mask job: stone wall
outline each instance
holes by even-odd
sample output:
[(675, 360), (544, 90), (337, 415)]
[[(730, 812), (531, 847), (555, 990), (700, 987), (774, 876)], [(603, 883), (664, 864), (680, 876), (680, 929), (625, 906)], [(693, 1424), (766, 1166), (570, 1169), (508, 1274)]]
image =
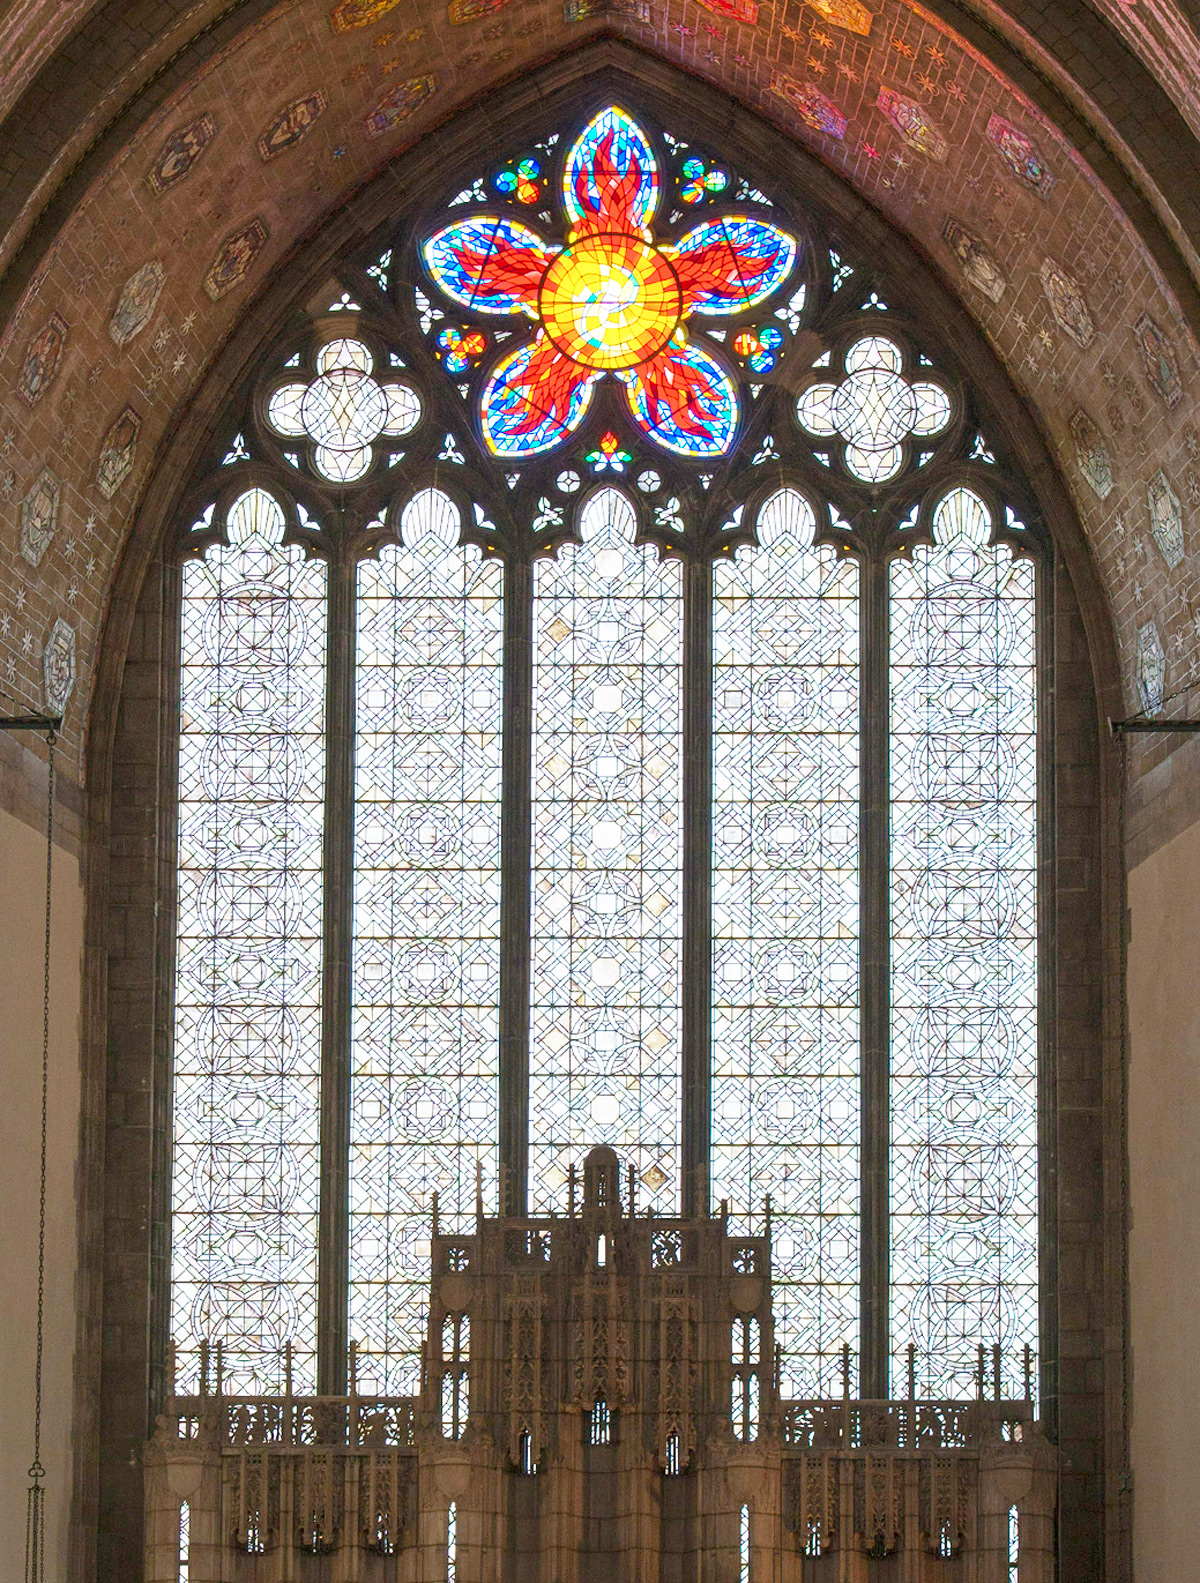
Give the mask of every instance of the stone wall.
[[(3, 1279), (0, 1286), (0, 1548), (7, 1574), (17, 1577), (24, 1549), (27, 1474), (33, 1451), (41, 1079), (45, 840), (40, 829), (6, 811), (0, 811), (0, 1004), (4, 1013), (0, 1038), (0, 1203), (3, 1207)], [(42, 1461), (47, 1473), (47, 1578), (66, 1578), (68, 1530), (72, 1495), (72, 1383), (75, 1342), (76, 1266), (76, 1165), (79, 1130), (80, 993), (85, 905), (75, 851), (59, 847), (55, 853), (52, 940), (53, 996), (50, 1055)]]

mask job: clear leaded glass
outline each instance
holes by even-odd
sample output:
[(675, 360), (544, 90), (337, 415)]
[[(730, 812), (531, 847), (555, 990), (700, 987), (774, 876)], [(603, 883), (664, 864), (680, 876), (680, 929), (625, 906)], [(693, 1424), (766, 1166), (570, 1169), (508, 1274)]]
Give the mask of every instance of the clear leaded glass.
[(359, 564), (350, 1214), (350, 1334), (362, 1350), (364, 1376), (392, 1394), (417, 1390), (429, 1263), (430, 1215), (436, 1193), (444, 1229), (463, 1228), (475, 1209), (476, 1167), (481, 1167), (485, 1206), (494, 1211), (496, 1170), (500, 817), (502, 566), (459, 546), (459, 513), (445, 494), (427, 489), (414, 498), (401, 515), (402, 542)]
[(783, 1350), (785, 1394), (810, 1396), (832, 1387), (841, 1344), (857, 1349), (859, 1256), (858, 837), (858, 567), (828, 547), (813, 548), (815, 517), (807, 501), (793, 489), (772, 495), (757, 516), (758, 544), (713, 567), (713, 1044), (712, 1193), (756, 1229), (765, 1194), (772, 1196), (775, 1336)]
[(562, 1204), (567, 1171), (593, 1144), (610, 1144), (637, 1169), (647, 1198), (663, 1214), (678, 1202), (680, 1105), (681, 579), (679, 564), (635, 543), (636, 513), (626, 496), (611, 486), (591, 495), (580, 511), (581, 546), (567, 546), (535, 567), (530, 1118), (531, 1196), (537, 1212)]
[(375, 361), (367, 345), (352, 338), (338, 338), (323, 345), (316, 356), (317, 377), (309, 384), (287, 383), (274, 390), (267, 405), (268, 420), (277, 434), (290, 438), (306, 437), (314, 443), (313, 462), (320, 476), (336, 483), (351, 483), (367, 473), (373, 462), (372, 441), (409, 434), (420, 419), (422, 408), (419, 396), (410, 385), (393, 382), (379, 384), (373, 374)]
[[(187, 498), (210, 505), (178, 538), (183, 588), (171, 1314), (181, 1385), (194, 1384), (202, 1341), (222, 1342), (226, 1390), (279, 1389), (290, 1351), (294, 1390), (342, 1391), (347, 1346), (357, 1342), (359, 1386), (407, 1394), (418, 1384), (435, 1194), (443, 1228), (464, 1227), (477, 1202), (560, 1212), (586, 1150), (607, 1143), (636, 1171), (640, 1207), (700, 1213), (680, 1179), (684, 1163), (750, 1234), (771, 1197), (774, 1304), (785, 1396), (841, 1391), (843, 1345), (861, 1389), (905, 1383), (911, 1344), (921, 1394), (972, 1394), (978, 1345), (1003, 1347), (1004, 1388), (1020, 1390), (1020, 1346), (1038, 1346), (1036, 691), (1034, 584), (1047, 536), (971, 392), (868, 262), (793, 193), (635, 112), (612, 105), (534, 133), (340, 264), (320, 312), (247, 381)], [(444, 1422), (466, 1433), (464, 1382), (449, 1382)]]
[(991, 515), (979, 495), (960, 487), (943, 498), (934, 515), (935, 544), (891, 565), (891, 811), (892, 829), (891, 1230), (893, 1378), (903, 1379), (903, 1349), (916, 1344), (919, 1389), (939, 1397), (974, 1394), (977, 1344), (1003, 1346), (1010, 1394), (1020, 1394), (1019, 1354), (1022, 1344), (1037, 1345), (1037, 1068), (1036, 706), (1034, 565), (1002, 544), (990, 548)]
[(284, 515), (271, 494), (251, 488), (228, 511), (228, 547), (217, 545), (183, 566), (172, 1234), (172, 1324), (180, 1383), (194, 1388), (201, 1342), (222, 1342), (226, 1389), (251, 1393), (283, 1388), (285, 1347), (291, 1343), (296, 1390), (314, 1389), (319, 1174), (326, 577), (324, 564), (282, 544)]
[(844, 355), (845, 378), (839, 386), (822, 382), (810, 385), (800, 397), (796, 410), (801, 425), (815, 437), (841, 436), (845, 443), (845, 462), (853, 476), (869, 484), (890, 479), (900, 471), (904, 460), (903, 442), (911, 435), (924, 438), (942, 432), (951, 417), (951, 402), (940, 385), (929, 381), (910, 382), (903, 377), (901, 349), (885, 336), (871, 335), (855, 342)]

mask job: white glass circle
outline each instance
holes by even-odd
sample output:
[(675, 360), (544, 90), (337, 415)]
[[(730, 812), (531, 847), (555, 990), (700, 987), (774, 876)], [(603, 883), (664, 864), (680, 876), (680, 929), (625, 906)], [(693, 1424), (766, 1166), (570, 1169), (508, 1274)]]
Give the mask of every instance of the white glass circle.
[(319, 374), (326, 374), (336, 370), (356, 371), (365, 374), (371, 372), (373, 361), (369, 350), (362, 342), (349, 338), (338, 338), (324, 345), (317, 354), (316, 363)]
[(407, 385), (390, 384), (382, 387), (387, 410), (386, 420), (382, 426), (384, 432), (390, 435), (399, 435), (409, 433), (420, 420), (422, 409), (420, 399), (416, 391)]
[(331, 447), (320, 446), (315, 450), (314, 461), (318, 471), (332, 481), (341, 483), (354, 481), (364, 476), (369, 469), (373, 459), (372, 450), (367, 445), (349, 450)]
[(899, 376), (883, 370), (871, 369), (851, 374), (835, 391), (831, 405), (831, 418), (837, 429), (856, 447), (869, 450), (890, 450), (912, 431), (917, 419), (917, 403), (913, 391)]
[(370, 376), (353, 370), (338, 370), (319, 378), (307, 389), (301, 404), (301, 418), (306, 432), (320, 446), (343, 450), (354, 450), (372, 441), (380, 433), (388, 419), (388, 403), (383, 391)]
[(302, 436), (305, 431), (301, 410), (307, 387), (302, 384), (288, 384), (274, 392), (268, 403), (268, 419), (276, 433), (290, 437)]

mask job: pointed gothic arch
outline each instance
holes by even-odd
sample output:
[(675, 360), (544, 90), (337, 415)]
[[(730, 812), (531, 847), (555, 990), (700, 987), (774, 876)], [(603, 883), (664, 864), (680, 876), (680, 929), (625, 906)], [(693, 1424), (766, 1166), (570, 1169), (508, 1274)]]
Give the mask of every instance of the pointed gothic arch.
[[(742, 110), (729, 106), (726, 132), (722, 138), (707, 137), (692, 95), (674, 75), (639, 59), (634, 72), (615, 69), (588, 87), (597, 105), (610, 100), (633, 104), (658, 125), (668, 124), (719, 152), (734, 148), (751, 181), (768, 181), (815, 216), (814, 228), (828, 252), (830, 237), (840, 244), (844, 258), (854, 257), (866, 300), (872, 293), (887, 309), (843, 303), (834, 311), (836, 291), (829, 263), (821, 260), (813, 288), (827, 293), (822, 302), (846, 333), (826, 337), (831, 355), (841, 358), (866, 335), (866, 312), (886, 313), (888, 328), (911, 382), (925, 357), (952, 389), (952, 411), (938, 434), (954, 431), (957, 445), (929, 458), (931, 485), (915, 491), (918, 512), (911, 521), (897, 508), (888, 521), (891, 549), (902, 548), (906, 558), (937, 538), (933, 518), (956, 493), (969, 489), (1001, 541), (1021, 549), (1025, 536), (1041, 536), (1043, 544), (1038, 619), (1042, 667), (1053, 666), (1052, 649), (1063, 626), (1078, 631), (1075, 599), (1064, 561), (1089, 595), (1084, 600), (1095, 637), (1103, 620), (1091, 592), (1090, 567), (1064, 493), (1044, 455), (1036, 433), (963, 312), (946, 299), (936, 281), (914, 260), (906, 271), (896, 268), (897, 239), (810, 158), (777, 139)], [(478, 117), (467, 113), (409, 161), (417, 170), (403, 185), (412, 218), (398, 227), (393, 217), (380, 226), (377, 219), (398, 186), (394, 172), (386, 172), (296, 260), (293, 278), (271, 283), (260, 310), (250, 315), (197, 400), (194, 417), (174, 438), (142, 515), (143, 545), (136, 542), (129, 558), (130, 587), (137, 586), (137, 560), (161, 556), (161, 586), (173, 592), (174, 577), (163, 549), (164, 535), (187, 529), (211, 503), (215, 508), (214, 522), (245, 498), (247, 489), (272, 489), (287, 521), (285, 534), (308, 553), (325, 527), (310, 530), (305, 518), (317, 523), (338, 497), (310, 464), (309, 474), (283, 455), (278, 431), (272, 459), (251, 444), (247, 458), (233, 457), (238, 483), (214, 489), (213, 480), (225, 460), (218, 455), (239, 431), (233, 415), (240, 411), (259, 425), (260, 435), (269, 430), (269, 402), (258, 370), (279, 364), (281, 355), (312, 357), (329, 344), (337, 321), (329, 311), (340, 293), (355, 302), (368, 260), (382, 256), (378, 238), (385, 230), (394, 255), (404, 246), (412, 250), (419, 233), (427, 233), (435, 196), (444, 204), (447, 168), (496, 165), (497, 161), (464, 154), (479, 134)], [(457, 464), (428, 450), (423, 459), (405, 460), (403, 490), (396, 490), (377, 460), (361, 510), (363, 530), (372, 535), (372, 549), (405, 536), (397, 521), (423, 491), (436, 489), (462, 523), (465, 537), (487, 558), (498, 550), (497, 525), (484, 509), (482, 522), (477, 520), (481, 498), (503, 500), (496, 479), (486, 479), (474, 454), (461, 476), (451, 471)], [(730, 497), (729, 509), (742, 505), (739, 522), (709, 523), (706, 533), (729, 526), (723, 551), (732, 552), (751, 539), (753, 524), (770, 516), (780, 498), (816, 503), (822, 522), (814, 542), (827, 545), (831, 559), (862, 551), (868, 516), (853, 520), (830, 512), (830, 455), (819, 461), (804, 458), (793, 435), (792, 454), (766, 458), (771, 481), (746, 480), (739, 502)], [(506, 103), (489, 106), (488, 136), (499, 157), (532, 141), (531, 105), (536, 101), (542, 125), (578, 119), (576, 83), (533, 80), (513, 87)], [(1050, 704), (1051, 691), (1043, 668), (1042, 757), (1039, 790), (1043, 841), (1037, 861), (1044, 887), (1055, 863), (1053, 817), (1057, 727)], [(329, 1213), (321, 1209), (321, 1245), (326, 1252), (338, 1245), (321, 1299), (327, 1320), (323, 1355), (326, 1381), (336, 1381), (345, 1347), (345, 1323), (330, 1330), (328, 1319), (335, 1289), (346, 1282), (350, 1257), (344, 1233), (332, 1233)], [(1052, 951), (1043, 957), (1038, 977), (1049, 1006), (1041, 1037), (1042, 1069), (1043, 1159), (1054, 1161), (1053, 1056), (1047, 1027), (1055, 1015), (1054, 985), (1064, 974)], [(679, 1144), (693, 1174), (704, 1151), (703, 1140), (712, 1098), (704, 1093), (707, 1079), (698, 1080), (694, 1055), (692, 1081), (681, 1096)], [(678, 558), (684, 533), (660, 519), (649, 493), (625, 489), (616, 496), (639, 521), (635, 538), (656, 543), (659, 552)], [(597, 502), (614, 482), (595, 473), (590, 490), (564, 491), (558, 521), (541, 530), (545, 546), (579, 538), (588, 501)], [(711, 1003), (697, 987), (709, 971), (698, 966), (708, 946), (694, 931), (690, 941), (681, 941), (681, 1019), (691, 1014), (693, 1031)], [(528, 1125), (527, 1102), (510, 1082), (498, 1098), (497, 1146), (512, 1161), (520, 1155), (520, 1135)], [(886, 1275), (878, 1270), (867, 1280), (874, 1294), (864, 1309), (864, 1327), (874, 1333), (874, 1379), (886, 1377)], [(427, 382), (436, 377), (431, 357), (419, 393), (462, 434), (471, 427), (458, 397)], [(166, 1308), (161, 1266), (157, 1273), (156, 1322), (146, 1355), (151, 1378), (162, 1368)], [(682, 858), (678, 869), (683, 912), (703, 906), (706, 881)], [(784, 367), (798, 366), (827, 342), (807, 343), (802, 337), (823, 332), (801, 323), (790, 333), (788, 352), (801, 349)], [(362, 306), (335, 310), (358, 318), (363, 344), (383, 347), (382, 332)], [(510, 999), (507, 1013), (500, 1007), (501, 1037), (513, 1041), (528, 1007)], [(886, 1084), (886, 1067), (876, 1066), (874, 1111), (868, 1103), (864, 1138), (871, 1130), (870, 1116), (889, 1112), (889, 1103), (880, 1100), (878, 1084)], [(512, 765), (501, 768), (510, 810), (520, 811), (530, 791), (512, 787)], [(1049, 1188), (1043, 1190), (1043, 1244), (1054, 1235), (1055, 1208)], [(1043, 1315), (1054, 1312), (1057, 1272), (1048, 1268), (1043, 1278)], [(535, 564), (555, 565), (524, 557), (512, 587), (527, 579), (532, 600)], [(160, 1161), (152, 1195), (158, 1203), (160, 1227), (166, 1214), (160, 1138)], [(1052, 1347), (1042, 1383), (1045, 1398), (1058, 1398)], [(681, 805), (689, 795), (695, 808), (697, 789), (693, 771), (684, 770), (680, 788)], [(327, 1136), (349, 1127), (348, 1116), (331, 1117), (327, 1111), (321, 1122)], [(989, 461), (969, 454), (975, 433), (986, 436), (982, 449), (995, 448)], [(1090, 706), (1086, 679), (1071, 705), (1085, 716)], [(347, 708), (329, 741), (351, 733), (352, 721)], [(850, 493), (862, 483), (843, 462), (840, 477)], [(684, 577), (694, 586), (696, 556), (683, 555)], [(878, 1181), (873, 1216), (886, 1215), (886, 1198)], [(1043, 919), (1053, 916), (1053, 885), (1044, 891)], [(866, 1146), (885, 1159), (886, 1140), (877, 1134)], [(160, 794), (169, 801), (173, 792), (169, 767), (160, 783)], [(202, 552), (211, 536), (207, 522), (192, 544)], [(691, 586), (693, 631), (702, 604)], [(889, 262), (881, 264), (870, 250), (882, 248), (886, 238)], [(861, 596), (886, 601), (886, 591), (876, 577), (875, 593)], [(865, 1240), (881, 1243), (878, 1226), (863, 1232)], [(327, 828), (326, 853), (335, 849), (339, 838)], [(152, 1293), (155, 1283), (146, 1260), (146, 1290)], [(890, 554), (879, 556), (879, 570), (895, 563)], [(900, 466), (926, 465), (906, 453)], [(411, 322), (401, 346), (415, 345)], [(560, 64), (542, 74), (546, 80), (564, 72)], [(167, 1051), (161, 1047), (159, 1072), (165, 1076)], [(170, 632), (170, 607), (163, 611), (164, 632)], [(342, 837), (342, 862), (354, 863)], [(693, 484), (692, 494), (704, 514), (703, 497)], [(514, 862), (510, 834), (507, 858), (510, 873)], [(876, 863), (886, 865), (886, 855), (876, 846)], [(342, 613), (353, 595), (348, 588), (343, 593)], [(376, 529), (370, 526), (379, 507), (384, 509)], [(510, 592), (505, 620), (514, 621)], [(576, 468), (585, 467), (582, 450), (574, 459)], [(1011, 510), (1018, 521), (1010, 528), (1005, 513)], [(887, 1041), (883, 1021), (878, 1022), (878, 1037)], [(786, 398), (794, 404), (798, 387), (790, 388)], [(878, 714), (881, 695), (877, 694), (875, 722), (883, 730)], [(513, 922), (511, 888), (506, 917)], [(704, 841), (702, 822), (692, 840)], [(683, 783), (690, 772), (693, 777), (690, 794)], [(810, 384), (821, 382), (811, 372), (804, 376)], [(862, 838), (871, 840), (867, 819)], [(349, 262), (330, 268), (335, 257)], [(716, 565), (734, 565), (737, 561), (722, 559)], [(809, 237), (810, 256), (818, 248)], [(267, 381), (279, 384), (277, 371)], [(514, 936), (506, 935), (511, 954)], [(241, 377), (230, 381), (235, 367)], [(842, 374), (854, 371), (843, 363)]]

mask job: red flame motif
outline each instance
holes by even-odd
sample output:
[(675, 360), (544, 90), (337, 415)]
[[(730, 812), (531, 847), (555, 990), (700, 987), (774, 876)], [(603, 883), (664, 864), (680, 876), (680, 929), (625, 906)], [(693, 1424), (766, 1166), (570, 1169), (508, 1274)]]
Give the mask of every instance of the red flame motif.
[(547, 339), (539, 338), (535, 343), (521, 379), (522, 386), (528, 393), (523, 410), (515, 416), (510, 431), (515, 436), (524, 437), (532, 434), (548, 421), (554, 425), (565, 430), (569, 421), (573, 399), (578, 387), (581, 370), (578, 364), (564, 354)]
[(746, 295), (751, 298), (778, 267), (779, 247), (759, 255), (735, 243), (728, 235), (722, 234), (709, 243), (686, 250), (676, 250), (673, 260), (685, 304), (699, 307), (715, 292), (720, 296)]
[(641, 382), (644, 387), (647, 406), (657, 425), (699, 438), (707, 436), (722, 405), (722, 392), (719, 379), (713, 373), (720, 374), (719, 365), (697, 366), (678, 356), (661, 355), (646, 363), (639, 371)]
[[(631, 154), (627, 170), (623, 173), (612, 156), (617, 134), (610, 129), (596, 148), (591, 173), (583, 166), (577, 171), (574, 182), (574, 194), (581, 215), (573, 234), (580, 237), (605, 231), (630, 229), (635, 212), (635, 201), (645, 186), (647, 174), (635, 149)], [(594, 184), (596, 197), (591, 196)]]
[[(724, 455), (732, 444), (739, 418), (738, 391), (731, 372), (708, 337), (689, 335), (684, 320), (738, 314), (761, 302), (790, 275), (798, 253), (796, 240), (768, 221), (744, 214), (707, 218), (674, 243), (653, 243), (651, 228), (660, 182), (651, 145), (631, 117), (614, 106), (594, 117), (568, 154), (562, 193), (570, 227), (565, 253), (507, 215), (477, 213), (449, 225), (425, 242), (423, 256), (432, 278), (449, 298), (481, 314), (522, 314), (538, 324), (533, 341), (504, 352), (489, 374), (480, 399), (484, 437), (495, 454), (514, 459), (537, 454), (560, 443), (583, 422), (596, 383), (613, 373), (626, 385), (632, 419), (650, 440), (675, 453), (696, 458)], [(625, 345), (614, 328), (616, 355), (586, 360), (594, 343), (581, 336), (564, 349), (547, 335), (540, 304), (548, 273), (557, 258), (565, 269), (579, 248), (595, 266), (595, 249), (611, 234), (614, 271), (638, 249), (660, 291), (664, 277), (678, 285), (679, 322), (672, 313), (639, 361), (620, 362)], [(605, 303), (585, 292), (578, 300), (605, 336)], [(555, 311), (564, 299), (554, 295)]]
[(522, 301), (535, 300), (549, 256), (516, 245), (505, 235), (497, 235), (490, 246), (478, 247), (465, 242), (455, 251), (462, 271), (492, 292), (499, 290), (511, 297)]

